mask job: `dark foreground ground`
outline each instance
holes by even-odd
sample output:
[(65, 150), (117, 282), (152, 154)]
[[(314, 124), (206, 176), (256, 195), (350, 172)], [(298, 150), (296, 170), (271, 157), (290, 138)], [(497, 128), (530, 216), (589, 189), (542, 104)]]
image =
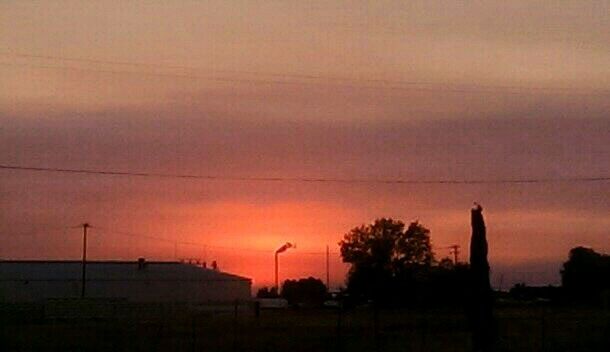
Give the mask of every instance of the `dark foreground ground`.
[[(3, 306), (1, 314), (0, 351), (283, 351), (470, 351), (468, 323), (461, 311), (442, 309), (406, 309), (394, 310), (384, 309), (376, 312), (371, 308), (363, 307), (341, 313), (337, 310), (263, 310), (257, 319), (251, 307), (240, 307), (236, 310), (231, 306), (193, 311), (180, 308), (154, 310), (154, 306), (146, 307), (146, 314), (108, 314), (94, 318), (55, 316), (39, 307), (15, 306)], [(496, 307), (498, 338), (497, 351), (610, 351), (610, 311), (589, 308), (522, 306)], [(131, 309), (128, 305), (123, 311), (142, 311), (142, 307)]]

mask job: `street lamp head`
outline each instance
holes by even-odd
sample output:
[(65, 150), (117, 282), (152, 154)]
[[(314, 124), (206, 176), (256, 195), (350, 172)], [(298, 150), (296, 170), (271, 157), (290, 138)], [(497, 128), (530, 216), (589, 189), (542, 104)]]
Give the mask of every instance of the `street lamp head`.
[(296, 245), (293, 244), (289, 242), (288, 242), (276, 250), (275, 254), (281, 253), (285, 251), (290, 248), (296, 248)]

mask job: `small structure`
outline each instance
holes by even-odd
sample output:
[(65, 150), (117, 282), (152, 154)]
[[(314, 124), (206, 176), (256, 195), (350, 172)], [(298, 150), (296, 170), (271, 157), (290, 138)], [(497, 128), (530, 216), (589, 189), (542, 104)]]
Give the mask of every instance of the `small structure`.
[[(152, 261), (148, 262), (141, 258), (137, 261), (88, 261), (86, 266), (85, 297), (91, 299), (122, 299), (132, 302), (165, 302), (210, 303), (233, 302), (237, 300), (251, 300), (251, 279), (209, 269), (199, 265), (177, 262)], [(0, 302), (41, 302), (51, 299), (65, 299), (80, 298), (83, 283), (81, 277), (82, 261), (50, 261), (46, 260), (18, 261), (0, 261)]]
[(288, 302), (286, 299), (280, 298), (259, 298), (256, 300), (258, 303), (260, 308), (263, 309), (284, 309), (288, 308)]

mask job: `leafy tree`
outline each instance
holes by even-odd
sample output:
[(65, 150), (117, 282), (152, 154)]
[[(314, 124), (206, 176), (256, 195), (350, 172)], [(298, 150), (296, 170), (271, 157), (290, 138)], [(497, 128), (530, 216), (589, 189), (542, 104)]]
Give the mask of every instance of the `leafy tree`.
[(604, 290), (610, 289), (610, 256), (598, 253), (592, 249), (583, 247), (577, 247), (570, 250), (569, 259), (563, 264), (563, 268), (561, 272), (562, 280), (562, 285), (569, 295), (574, 299), (587, 300), (591, 299), (595, 300), (600, 298), (600, 294)]
[(354, 293), (377, 298), (387, 295), (412, 281), (414, 273), (423, 268), (429, 268), (434, 260), (430, 239), (430, 231), (418, 222), (412, 222), (405, 230), (405, 224), (401, 221), (385, 218), (381, 218), (369, 225), (362, 225), (354, 228), (344, 236), (343, 240), (339, 242), (343, 262), (351, 264), (348, 276), (348, 290)]
[(416, 304), (431, 304), (435, 306), (441, 306), (445, 305), (454, 307), (458, 306), (463, 307), (464, 301), (469, 295), (471, 291), (468, 286), (470, 275), (470, 266), (465, 263), (458, 263), (456, 266), (452, 260), (446, 258), (435, 265), (419, 272), (415, 279), (416, 291)]
[(279, 296), (275, 287), (270, 288), (266, 287), (261, 287), (257, 292), (256, 297), (259, 298), (275, 298), (279, 297)]
[(322, 304), (326, 298), (327, 294), (327, 288), (323, 282), (319, 279), (308, 277), (310, 278), (295, 280), (285, 280), (282, 286), (281, 296), (287, 300), (291, 305), (302, 305), (317, 306)]

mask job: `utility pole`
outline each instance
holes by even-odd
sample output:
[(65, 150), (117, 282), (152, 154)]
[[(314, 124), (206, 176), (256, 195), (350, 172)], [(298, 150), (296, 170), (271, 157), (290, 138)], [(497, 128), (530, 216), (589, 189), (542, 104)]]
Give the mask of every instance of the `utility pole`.
[(451, 249), (450, 253), (453, 254), (454, 258), (454, 265), (456, 265), (458, 264), (458, 260), (459, 250), (460, 246), (456, 244), (455, 244), (449, 247)]
[(84, 223), (83, 225), (82, 223), (83, 231), (83, 238), (82, 261), (82, 267), (81, 290), (81, 299), (85, 298), (86, 276), (86, 272), (87, 250), (87, 231), (90, 226), (88, 223)]
[(330, 276), (329, 271), (329, 247), (330, 246), (326, 245), (326, 282), (327, 290), (330, 291), (329, 281)]

